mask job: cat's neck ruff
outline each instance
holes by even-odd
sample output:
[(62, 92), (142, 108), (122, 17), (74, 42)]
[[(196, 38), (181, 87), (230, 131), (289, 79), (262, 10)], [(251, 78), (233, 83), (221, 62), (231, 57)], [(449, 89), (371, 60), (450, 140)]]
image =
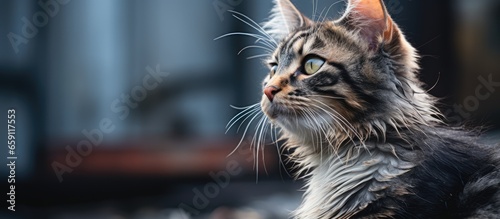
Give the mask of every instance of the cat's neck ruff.
[[(348, 218), (362, 210), (369, 204), (377, 199), (378, 193), (383, 192), (394, 178), (407, 172), (416, 165), (400, 160), (394, 152), (394, 147), (389, 144), (378, 144), (374, 143), (371, 145), (365, 145), (361, 146), (351, 145), (345, 145), (335, 154), (326, 155), (312, 154), (306, 158), (314, 167), (307, 175), (307, 180), (306, 189), (303, 201), (300, 207), (294, 213), (296, 218), (304, 219), (307, 218)], [(306, 165), (302, 168), (311, 168)]]

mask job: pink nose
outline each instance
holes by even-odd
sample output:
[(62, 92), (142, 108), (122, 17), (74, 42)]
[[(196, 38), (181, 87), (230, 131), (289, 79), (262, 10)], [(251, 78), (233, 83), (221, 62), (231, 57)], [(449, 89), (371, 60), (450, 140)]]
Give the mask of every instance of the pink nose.
[(270, 102), (272, 102), (276, 93), (278, 93), (281, 89), (275, 86), (269, 86), (265, 88), (264, 89), (264, 94), (266, 95)]

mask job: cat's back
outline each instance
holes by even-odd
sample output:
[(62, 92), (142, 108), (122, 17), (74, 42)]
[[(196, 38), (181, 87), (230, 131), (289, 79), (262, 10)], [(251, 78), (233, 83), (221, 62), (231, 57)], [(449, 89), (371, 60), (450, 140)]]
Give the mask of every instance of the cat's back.
[[(500, 218), (500, 167), (499, 144), (487, 145), (479, 144), (478, 138), (465, 131), (445, 128), (432, 128), (423, 133), (412, 133), (412, 137), (405, 148), (409, 151), (418, 151), (418, 153), (407, 153), (411, 156), (403, 159), (412, 159), (419, 164), (406, 174), (393, 181), (391, 187), (382, 197), (358, 214), (355, 218), (496, 218)], [(405, 156), (405, 151), (399, 150), (400, 155)]]
[[(459, 218), (500, 218), (500, 144), (496, 143), (497, 144), (484, 145), (482, 149), (489, 153), (490, 162), (484, 161), (482, 168), (473, 175), (465, 186), (459, 198)], [(470, 153), (475, 153), (473, 149)]]

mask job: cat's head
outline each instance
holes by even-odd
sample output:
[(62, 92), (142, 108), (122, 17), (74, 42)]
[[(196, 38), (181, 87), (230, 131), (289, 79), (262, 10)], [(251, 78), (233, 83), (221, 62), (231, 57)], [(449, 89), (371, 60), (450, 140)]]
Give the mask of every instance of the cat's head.
[(406, 40), (399, 28), (390, 17), (382, 0), (349, 0), (345, 14), (337, 20), (325, 20), (313, 21), (304, 15), (288, 0), (276, 0), (270, 19), (263, 26), (267, 33), (278, 45), (268, 60), (269, 72), (263, 83), (262, 110), (272, 122), (278, 125), (288, 134), (297, 136), (324, 135), (340, 141), (356, 138), (363, 140), (370, 137), (384, 135), (388, 129), (397, 129), (436, 122), (433, 100), (422, 88), (415, 74), (418, 68), (415, 50)]

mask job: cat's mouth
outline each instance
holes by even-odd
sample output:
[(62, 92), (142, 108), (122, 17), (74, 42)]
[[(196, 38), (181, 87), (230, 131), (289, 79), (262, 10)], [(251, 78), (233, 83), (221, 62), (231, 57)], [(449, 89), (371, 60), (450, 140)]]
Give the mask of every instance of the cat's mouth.
[(275, 101), (271, 102), (266, 98), (263, 98), (261, 104), (261, 108), (267, 117), (273, 120), (275, 120), (279, 118), (286, 118), (290, 116), (294, 113), (294, 110), (287, 104), (282, 101), (278, 100), (273, 100)]
[(301, 111), (299, 103), (294, 103), (287, 100), (280, 99), (276, 99), (271, 103), (267, 98), (263, 98), (261, 104), (261, 108), (264, 113), (269, 119), (274, 120), (286, 120), (284, 121), (298, 120), (305, 117), (305, 113)]
[(318, 131), (320, 126), (322, 128), (324, 122), (331, 122), (328, 116), (322, 113), (309, 108), (308, 110), (306, 106), (301, 103), (294, 102), (290, 102), (287, 100), (280, 100), (275, 99), (272, 103), (267, 99), (263, 99), (261, 103), (261, 109), (264, 114), (271, 120), (271, 122), (288, 131), (289, 132), (298, 134), (305, 133), (310, 133)]
[[(273, 119), (278, 119), (278, 117), (280, 117), (286, 114), (288, 114), (284, 108), (286, 107), (279, 105), (281, 104), (274, 102), (276, 103), (263, 103), (261, 104), (261, 108), (264, 113), (268, 118)], [(265, 100), (262, 101), (265, 102)]]

